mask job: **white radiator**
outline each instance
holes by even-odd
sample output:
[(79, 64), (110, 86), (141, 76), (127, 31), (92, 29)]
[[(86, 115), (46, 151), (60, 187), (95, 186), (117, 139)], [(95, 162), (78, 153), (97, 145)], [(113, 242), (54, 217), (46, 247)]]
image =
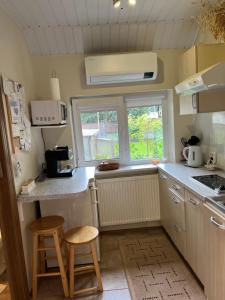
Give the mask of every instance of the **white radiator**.
[(153, 175), (137, 176), (118, 178), (97, 180), (98, 194), (100, 227), (106, 226), (135, 223), (150, 221), (158, 221), (160, 218), (159, 189), (158, 184), (158, 173)]

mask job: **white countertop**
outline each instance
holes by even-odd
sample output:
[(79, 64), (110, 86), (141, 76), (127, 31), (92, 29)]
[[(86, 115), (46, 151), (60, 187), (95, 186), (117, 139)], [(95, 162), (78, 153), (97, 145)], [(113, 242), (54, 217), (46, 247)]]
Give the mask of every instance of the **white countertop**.
[(119, 168), (119, 169), (108, 171), (100, 171), (96, 169), (95, 176), (96, 179), (112, 178), (124, 176), (125, 176), (146, 175), (156, 173), (158, 172), (158, 168), (156, 165), (150, 164), (145, 164), (141, 165), (121, 165)]
[(46, 200), (65, 199), (72, 198), (80, 196), (88, 190), (89, 182), (94, 179), (95, 173), (95, 167), (84, 167), (82, 168), (77, 168), (75, 173), (74, 173), (73, 177), (63, 178), (53, 178), (55, 179), (46, 178), (42, 181), (36, 183), (35, 189), (28, 195), (19, 195), (18, 200), (22, 202), (29, 202)]
[(199, 176), (204, 175), (217, 174), (223, 177), (225, 177), (225, 172), (220, 170), (210, 171), (203, 167), (201, 168), (193, 168), (187, 167), (180, 163), (167, 163), (163, 164), (158, 164), (158, 169), (163, 171), (167, 174), (171, 176), (177, 181), (181, 184), (185, 186), (185, 187), (199, 196), (203, 199), (208, 198), (206, 197), (214, 196), (219, 195), (211, 189), (192, 178), (192, 176)]
[(95, 179), (113, 178), (117, 177), (128, 176), (145, 175), (157, 173), (158, 169), (163, 171), (172, 177), (180, 183), (203, 199), (207, 197), (218, 195), (214, 191), (193, 179), (192, 176), (215, 174), (225, 177), (225, 172), (219, 170), (213, 171), (208, 171), (204, 168), (189, 168), (180, 163), (166, 163), (164, 164), (154, 165), (150, 164), (127, 166), (121, 166), (118, 170), (108, 171), (101, 171), (95, 170), (95, 167), (87, 167), (77, 168), (73, 177), (65, 178), (56, 178), (52, 179), (46, 178), (42, 181), (36, 183), (35, 189), (28, 195), (19, 195), (17, 199), (21, 202), (30, 202), (46, 200), (65, 199), (79, 197), (88, 190), (89, 182)]

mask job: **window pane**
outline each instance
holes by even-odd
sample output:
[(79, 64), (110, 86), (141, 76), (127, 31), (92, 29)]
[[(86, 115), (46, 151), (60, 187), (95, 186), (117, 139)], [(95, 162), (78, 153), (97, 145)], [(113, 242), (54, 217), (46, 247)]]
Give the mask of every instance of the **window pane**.
[(118, 128), (117, 111), (101, 111), (99, 112), (81, 112), (81, 118), (82, 130), (84, 149), (84, 155), (85, 161), (99, 160), (104, 159), (112, 159), (119, 158), (119, 141)]
[(156, 158), (163, 158), (163, 135), (162, 112), (162, 105), (156, 105), (154, 106), (136, 107), (132, 108), (128, 108), (128, 122), (129, 138), (130, 154), (131, 160), (138, 160)]

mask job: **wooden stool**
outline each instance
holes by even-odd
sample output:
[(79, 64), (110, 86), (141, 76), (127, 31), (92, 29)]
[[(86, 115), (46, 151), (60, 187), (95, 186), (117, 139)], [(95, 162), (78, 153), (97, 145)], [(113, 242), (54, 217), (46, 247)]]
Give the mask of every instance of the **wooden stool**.
[[(38, 278), (42, 277), (57, 276), (61, 276), (64, 293), (65, 297), (69, 296), (68, 282), (67, 279), (61, 251), (61, 247), (63, 240), (63, 230), (64, 218), (59, 216), (47, 216), (49, 217), (44, 217), (36, 220), (30, 224), (29, 229), (32, 231), (33, 241), (32, 270), (33, 274), (32, 283), (32, 293), (33, 299), (37, 299), (37, 282)], [(59, 266), (60, 271), (58, 272), (46, 273), (45, 264), (48, 259), (45, 252), (49, 250), (56, 250), (56, 256)], [(44, 247), (44, 238), (50, 238), (52, 237), (54, 241), (54, 247)], [(38, 257), (40, 254), (40, 272), (38, 269)]]
[[(65, 233), (64, 238), (67, 244), (69, 252), (69, 266), (70, 288), (70, 296), (71, 298), (76, 295), (81, 295), (79, 294), (94, 292), (103, 291), (103, 289), (101, 277), (100, 270), (97, 257), (95, 241), (98, 236), (98, 229), (94, 227), (90, 226), (83, 226), (72, 229)], [(91, 271), (95, 271), (97, 279), (97, 283), (98, 283), (97, 287), (87, 288), (74, 291), (74, 274), (77, 273), (81, 274), (82, 273), (90, 272)], [(74, 266), (75, 262), (75, 247), (84, 244), (89, 244), (91, 252), (88, 254), (91, 254), (93, 259), (93, 264), (85, 266), (77, 267)]]

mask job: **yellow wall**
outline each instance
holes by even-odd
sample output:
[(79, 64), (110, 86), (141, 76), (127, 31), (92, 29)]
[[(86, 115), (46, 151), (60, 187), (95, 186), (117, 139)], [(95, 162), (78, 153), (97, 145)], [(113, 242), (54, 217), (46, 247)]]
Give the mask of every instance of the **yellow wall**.
[[(177, 71), (179, 67), (178, 58), (182, 51), (180, 50), (162, 50), (157, 51), (159, 59), (159, 77), (157, 81), (153, 83), (136, 84), (95, 87), (89, 87), (85, 85), (84, 56), (82, 55), (64, 55), (42, 56), (33, 56), (33, 63), (35, 72), (36, 92), (37, 99), (50, 98), (50, 91), (49, 78), (53, 70), (55, 70), (60, 81), (61, 95), (64, 100), (68, 101), (70, 97), (75, 96), (105, 95), (116, 94), (121, 94), (143, 92), (166, 89), (173, 89), (178, 80), (178, 73)], [(178, 98), (174, 95), (175, 127), (176, 149), (177, 159), (179, 159), (180, 151), (180, 137), (189, 134), (187, 130), (187, 125), (191, 123), (191, 118), (186, 116), (184, 117), (179, 116), (179, 107)], [(49, 130), (45, 132), (45, 136), (48, 141), (47, 146), (52, 146), (56, 144), (68, 144), (72, 147), (72, 139), (70, 127), (69, 126), (65, 129)]]
[[(25, 86), (27, 101), (33, 98), (34, 94), (34, 81), (33, 70), (30, 56), (28, 53), (25, 41), (21, 33), (13, 22), (0, 10), (0, 73), (21, 83)], [(21, 183), (26, 179), (36, 177), (39, 173), (41, 164), (43, 160), (43, 148), (40, 134), (40, 130), (34, 129), (32, 132), (32, 149), (29, 153), (22, 152), (17, 155), (22, 168), (22, 176), (15, 179), (16, 189), (18, 193)], [(26, 227), (27, 223), (28, 223), (35, 218), (35, 208), (34, 204), (26, 204), (23, 208), (24, 218), (25, 218), (24, 222), (21, 222), (21, 227), (24, 246), (26, 263), (29, 266), (29, 259), (28, 251), (30, 243), (28, 233)], [(28, 266), (29, 273), (31, 271)]]

